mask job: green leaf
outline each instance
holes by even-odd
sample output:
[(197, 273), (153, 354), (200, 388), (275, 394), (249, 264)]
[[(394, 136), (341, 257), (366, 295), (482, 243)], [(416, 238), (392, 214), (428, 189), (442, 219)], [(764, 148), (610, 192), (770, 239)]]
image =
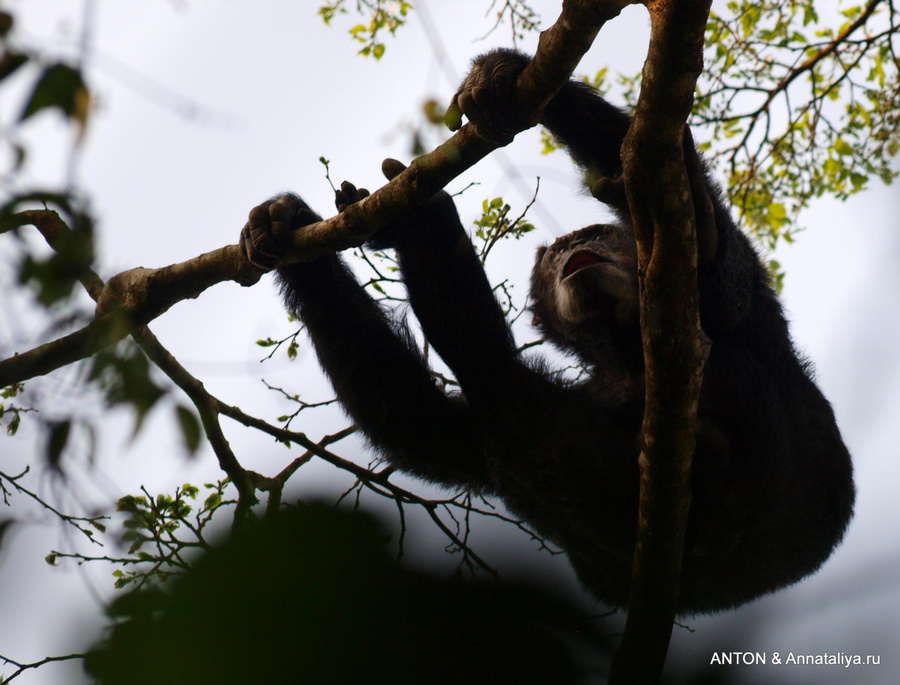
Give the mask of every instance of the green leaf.
[(855, 192), (863, 189), (868, 181), (868, 177), (866, 175), (858, 173), (850, 173), (850, 180), (853, 186)]
[(6, 387), (0, 393), (0, 397), (7, 399), (14, 398), (24, 389), (24, 385), (21, 383), (16, 383)]
[(834, 148), (838, 154), (843, 156), (852, 155), (854, 151), (852, 147), (841, 138), (838, 138), (835, 143)]
[(185, 445), (191, 455), (196, 453), (201, 441), (201, 425), (199, 419), (193, 411), (179, 404), (176, 408), (176, 413), (181, 430)]
[(80, 72), (77, 68), (62, 63), (58, 63), (44, 69), (20, 117), (20, 121), (24, 121), (44, 109), (57, 108), (69, 119), (74, 119), (83, 125), (87, 118), (89, 94)]

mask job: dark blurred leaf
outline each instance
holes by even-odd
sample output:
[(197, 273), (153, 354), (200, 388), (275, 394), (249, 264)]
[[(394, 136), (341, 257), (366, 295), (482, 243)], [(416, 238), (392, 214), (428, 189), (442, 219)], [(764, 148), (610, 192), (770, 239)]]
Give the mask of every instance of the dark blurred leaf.
[(53, 469), (59, 469), (63, 452), (68, 441), (71, 427), (71, 421), (68, 420), (49, 424), (49, 434), (46, 458), (47, 464)]
[(201, 427), (200, 422), (195, 413), (185, 406), (177, 405), (176, 411), (183, 438), (186, 446), (190, 453), (194, 454), (199, 447), (201, 440)]
[(126, 341), (101, 351), (94, 357), (89, 377), (99, 383), (106, 393), (107, 401), (112, 405), (122, 404), (131, 405), (136, 414), (133, 435), (138, 433), (148, 412), (165, 393), (152, 379), (148, 360), (136, 346)]
[(21, 283), (28, 283), (36, 288), (40, 302), (47, 307), (69, 296), (75, 284), (87, 276), (93, 264), (94, 256), (93, 226), (91, 221), (85, 217), (73, 217), (74, 230), (62, 232), (53, 241), (54, 252), (48, 259), (36, 259), (28, 255), (20, 265), (19, 279)]
[(6, 534), (12, 529), (12, 527), (17, 521), (13, 519), (5, 519), (0, 522), (0, 550), (2, 550), (5, 539)]
[(4, 37), (11, 29), (14, 23), (14, 20), (11, 14), (5, 11), (0, 11), (0, 37)]
[(1, 56), (0, 61), (0, 80), (2, 80), (17, 70), (28, 61), (29, 57), (25, 54), (12, 51), (8, 51)]
[(82, 125), (86, 122), (87, 116), (89, 94), (80, 72), (77, 68), (62, 63), (58, 63), (45, 69), (38, 81), (19, 120), (23, 121), (44, 109), (57, 108), (69, 119), (74, 119)]
[(87, 655), (86, 668), (103, 685), (131, 684), (136, 681), (178, 684), (310, 683), (426, 683), (433, 685), (468, 683), (582, 683), (597, 672), (610, 648), (593, 621), (577, 609), (539, 590), (510, 584), (446, 580), (398, 566), (385, 549), (385, 535), (371, 518), (316, 505), (282, 513), (236, 536), (200, 560), (192, 570), (173, 583), (170, 595), (138, 593), (117, 599), (108, 612), (119, 620), (106, 638)]

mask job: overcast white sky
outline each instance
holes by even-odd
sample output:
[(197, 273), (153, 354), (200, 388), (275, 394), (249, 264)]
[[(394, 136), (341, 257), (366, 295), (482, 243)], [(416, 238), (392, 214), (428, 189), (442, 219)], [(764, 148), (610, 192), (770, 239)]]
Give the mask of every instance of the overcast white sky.
[[(489, 29), (486, 0), (420, 3), (439, 28), (441, 47), (430, 41), (416, 12), (379, 63), (357, 57), (346, 32), (350, 19), (329, 30), (315, 17), (315, 2), (212, 0), (120, 2), (96, 1), (88, 75), (98, 108), (75, 172), (99, 218), (100, 270), (104, 277), (134, 266), (163, 266), (235, 242), (249, 209), (278, 191), (295, 190), (323, 214), (332, 213), (332, 194), (317, 158), (329, 158), (335, 183), (347, 178), (372, 188), (380, 184), (380, 162), (387, 155), (409, 160), (409, 128), (427, 96), (447, 102), (472, 55), (511, 41), (504, 27), (478, 42)], [(677, 631), (671, 651), (697, 666), (715, 650), (878, 654), (883, 663), (862, 673), (840, 669), (741, 670), (745, 682), (897, 683), (900, 624), (898, 450), (900, 443), (900, 366), (895, 348), (900, 336), (900, 207), (895, 188), (879, 187), (846, 203), (822, 199), (802, 218), (809, 230), (777, 255), (788, 273), (784, 297), (798, 345), (816, 362), (820, 384), (833, 405), (856, 464), (859, 493), (856, 517), (843, 546), (814, 578), (728, 615), (691, 621), (697, 632)], [(226, 283), (174, 308), (151, 326), (164, 344), (220, 398), (272, 419), (286, 408), (258, 379), (288, 388), (315, 367), (306, 348), (295, 365), (280, 357), (261, 368), (257, 339), (291, 332), (268, 278), (250, 290)], [(72, 567), (51, 570), (42, 559), (51, 548), (71, 547), (73, 541), (53, 525), (22, 527), (0, 557), (0, 653), (25, 662), (81, 649), (101, 610), (94, 594), (112, 592), (108, 567), (87, 576)], [(482, 198), (501, 194), (520, 211), (541, 176), (540, 205), (530, 214), (540, 233), (511, 250), (492, 275), (511, 278), (523, 298), (535, 245), (604, 217), (597, 203), (576, 193), (577, 175), (563, 154), (542, 157), (534, 133), (520, 136), (499, 158), (489, 158), (449, 186), (452, 191), (480, 181), (458, 201), (464, 221), (475, 217)], [(157, 412), (134, 444), (124, 415), (112, 414), (103, 423), (96, 469), (73, 477), (74, 488), (64, 492), (49, 477), (33, 481), (43, 494), (71, 504), (74, 495), (115, 497), (145, 484), (153, 493), (217, 475), (210, 453), (186, 463), (169, 413)], [(81, 36), (83, 4), (56, 0), (8, 1), (17, 19), (18, 41), (47, 55), (74, 55)], [(590, 74), (605, 64), (628, 73), (639, 69), (645, 49), (647, 16), (639, 6), (605, 28), (579, 71)], [(43, 116), (26, 128), (27, 182), (53, 187), (65, 181), (72, 135), (53, 116)], [(0, 350), (27, 349), (42, 333), (27, 301), (5, 297), (0, 302)], [(285, 450), (243, 430), (228, 432), (239, 458), (265, 474), (284, 462)], [(26, 423), (15, 440), (2, 440), (0, 468), (9, 474), (34, 461), (37, 430)], [(71, 393), (71, 371), (29, 384), (45, 410), (84, 401)], [(80, 682), (69, 668), (49, 666), (19, 680), (26, 684)], [(306, 400), (327, 398), (328, 386), (318, 381), (301, 385)], [(558, 14), (559, 1), (533, 2), (548, 26)], [(21, 103), (5, 88), (0, 115), (5, 124)], [(337, 417), (319, 425), (322, 435), (342, 424)], [(0, 288), (8, 293), (9, 269), (0, 272)], [(11, 252), (0, 240), (0, 259)]]

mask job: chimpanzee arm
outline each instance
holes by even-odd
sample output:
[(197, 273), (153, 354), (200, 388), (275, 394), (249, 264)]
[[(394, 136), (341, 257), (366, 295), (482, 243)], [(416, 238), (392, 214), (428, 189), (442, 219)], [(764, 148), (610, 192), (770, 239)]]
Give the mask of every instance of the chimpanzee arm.
[[(452, 199), (445, 192), (441, 192), (377, 234), (372, 242), (374, 247), (395, 247), (411, 305), (426, 338), (453, 372), (470, 401), (493, 400), (498, 392), (506, 392), (508, 382), (525, 370), (519, 361), (510, 330), (471, 242), (461, 224)], [(385, 160), (384, 172), (390, 179), (403, 169), (403, 165), (393, 160)]]
[(568, 81), (546, 107), (541, 122), (569, 152), (571, 157), (580, 165), (601, 176), (615, 178), (621, 175), (622, 170), (620, 152), (622, 143), (630, 125), (630, 116), (601, 97), (595, 89), (582, 82)]
[[(765, 274), (753, 249), (737, 229), (720, 190), (709, 176), (697, 153), (688, 130), (685, 136), (685, 159), (694, 202), (701, 274), (701, 315), (710, 334), (731, 330), (742, 320), (750, 305), (751, 289)], [(618, 179), (622, 172), (620, 150), (631, 120), (629, 115), (606, 101), (591, 87), (578, 81), (568, 81), (545, 108), (541, 122), (568, 151), (574, 160), (596, 177)], [(510, 138), (510, 128), (520, 117), (514, 110), (516, 79), (529, 61), (529, 56), (510, 50), (496, 50), (477, 58), (451, 104), (457, 115), (465, 114), (480, 134), (488, 138), (504, 141)], [(629, 212), (621, 185), (613, 182), (603, 189), (604, 198), (624, 220), (629, 220)]]
[[(621, 174), (620, 147), (630, 125), (630, 117), (625, 112), (605, 101), (592, 87), (578, 81), (568, 81), (546, 107), (540, 122), (566, 147), (579, 164), (602, 176), (614, 178)], [(461, 124), (461, 117), (464, 113), (482, 137), (504, 143), (510, 140), (522, 118), (516, 107), (515, 91), (517, 78), (530, 61), (530, 57), (514, 50), (498, 49), (476, 58), (468, 75), (453, 98), (448, 114), (448, 124), (455, 129)]]
[[(695, 148), (690, 131), (686, 130), (684, 149), (686, 168), (693, 197), (697, 232), (701, 298), (701, 317), (706, 333), (713, 336), (733, 330), (743, 320), (750, 308), (753, 288), (766, 280), (765, 271), (751, 245), (738, 230), (717, 184), (713, 181)], [(620, 149), (630, 123), (629, 116), (603, 99), (594, 89), (582, 83), (569, 81), (546, 107), (542, 122), (567, 149), (574, 160), (590, 171), (603, 177), (616, 178), (622, 173)], [(627, 207), (614, 207), (627, 218)]]
[[(426, 366), (403, 327), (390, 325), (379, 305), (371, 299), (335, 254), (282, 268), (277, 272), (287, 306), (301, 318), (314, 345), (319, 360), (346, 411), (376, 447), (397, 467), (435, 482), (473, 487), (486, 484), (484, 456), (469, 407), (459, 398), (448, 398), (434, 383)], [(299, 197), (287, 195), (253, 209), (242, 236), (242, 247), (256, 264), (277, 256), (279, 242), (288, 230), (297, 230), (319, 219)]]

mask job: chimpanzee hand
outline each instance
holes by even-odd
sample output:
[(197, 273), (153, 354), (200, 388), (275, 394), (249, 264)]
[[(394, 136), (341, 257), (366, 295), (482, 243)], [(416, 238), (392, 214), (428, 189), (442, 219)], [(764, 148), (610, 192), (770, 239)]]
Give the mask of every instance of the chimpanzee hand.
[(521, 123), (516, 107), (516, 83), (519, 75), (529, 63), (529, 56), (514, 51), (502, 49), (491, 52), (476, 58), (469, 73), (453, 98), (444, 120), (452, 131), (461, 128), (463, 113), (474, 126), (479, 136), (489, 141), (506, 144), (518, 131), (538, 122)]
[(321, 217), (311, 210), (302, 199), (293, 194), (285, 194), (267, 201), (251, 210), (247, 222), (242, 230), (240, 240), (241, 250), (249, 262), (262, 269), (269, 270), (283, 266), (279, 259), (286, 249), (289, 234), (307, 225), (321, 221)]
[[(411, 208), (383, 227), (366, 242), (367, 246), (375, 250), (395, 248), (422, 241), (433, 241), (441, 234), (442, 227), (458, 225), (459, 221), (455, 206), (450, 196), (445, 191), (440, 191), (427, 200)], [(343, 212), (349, 206), (367, 197), (369, 193), (365, 188), (359, 188), (345, 180), (335, 194), (335, 203), (339, 212)], [(389, 158), (382, 162), (382, 171), (387, 179), (391, 180), (405, 170), (406, 166), (397, 160)]]
[(335, 205), (339, 213), (344, 211), (351, 205), (356, 203), (369, 196), (369, 191), (364, 188), (358, 188), (353, 184), (348, 181), (344, 181), (341, 185), (340, 189), (335, 192)]

